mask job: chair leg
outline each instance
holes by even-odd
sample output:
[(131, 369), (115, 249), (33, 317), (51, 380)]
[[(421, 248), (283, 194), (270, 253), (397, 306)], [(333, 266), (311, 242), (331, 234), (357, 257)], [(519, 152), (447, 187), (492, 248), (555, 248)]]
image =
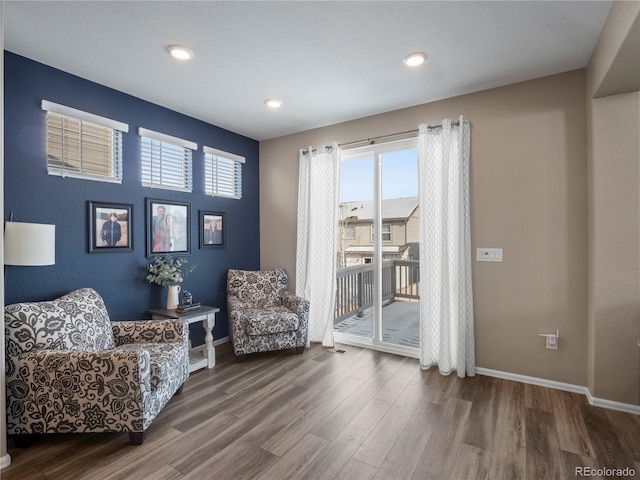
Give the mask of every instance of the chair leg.
[(244, 354), (239, 354), (241, 355), (236, 355), (236, 359), (237, 363), (244, 363), (246, 359), (246, 355)]
[(296, 354), (303, 354), (304, 350), (305, 350), (305, 346), (298, 346), (296, 347), (295, 348)]
[(129, 432), (129, 441), (130, 445), (142, 445), (144, 440), (144, 436), (145, 432), (143, 431), (141, 432)]

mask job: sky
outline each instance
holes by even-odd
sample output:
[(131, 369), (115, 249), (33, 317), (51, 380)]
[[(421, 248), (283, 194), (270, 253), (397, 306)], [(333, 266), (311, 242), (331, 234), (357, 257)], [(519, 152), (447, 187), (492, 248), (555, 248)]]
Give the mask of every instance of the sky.
[[(405, 150), (396, 152), (385, 153), (382, 157), (382, 189), (383, 199), (400, 198), (418, 196), (417, 165), (417, 150)], [(342, 161), (340, 168), (340, 202), (373, 200), (374, 187), (374, 166), (373, 157)]]

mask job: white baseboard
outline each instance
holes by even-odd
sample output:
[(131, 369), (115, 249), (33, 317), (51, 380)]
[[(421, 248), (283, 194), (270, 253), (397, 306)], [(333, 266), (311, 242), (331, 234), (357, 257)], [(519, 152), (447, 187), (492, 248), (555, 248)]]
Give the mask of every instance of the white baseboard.
[(633, 414), (640, 415), (640, 406), (613, 401), (605, 399), (598, 398), (592, 396), (589, 390), (586, 395), (588, 400), (590, 404), (595, 406), (623, 412)]
[(544, 379), (479, 367), (475, 368), (477, 374), (499, 378), (551, 388), (585, 395), (588, 401), (591, 405), (632, 414), (640, 415), (640, 406), (629, 404), (593, 397), (590, 391), (587, 387)]
[(230, 341), (230, 337), (228, 336), (213, 341), (213, 343), (214, 347), (228, 342)]
[(7, 454), (1, 457), (0, 458), (0, 469), (2, 469), (10, 465), (11, 462), (11, 458), (9, 454)]

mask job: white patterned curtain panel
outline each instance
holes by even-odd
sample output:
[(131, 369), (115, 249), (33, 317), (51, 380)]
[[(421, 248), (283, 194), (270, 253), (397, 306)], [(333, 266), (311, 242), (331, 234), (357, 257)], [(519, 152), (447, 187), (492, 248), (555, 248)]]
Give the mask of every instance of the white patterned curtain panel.
[(418, 162), (420, 209), (420, 306), (421, 368), (428, 368), (437, 364), (441, 373), (447, 375), (456, 370), (458, 377), (475, 376), (474, 318), (473, 309), (471, 268), (470, 209), (469, 189), (470, 177), (470, 124), (461, 117), (457, 126), (449, 120), (444, 120), (441, 127), (432, 127), (420, 124), (418, 142)]
[(322, 342), (323, 346), (333, 346), (333, 326), (336, 280), (336, 251), (340, 153), (338, 144), (334, 143), (330, 146), (324, 146), (300, 152), (296, 270), (296, 294), (310, 300), (308, 330), (308, 342)]

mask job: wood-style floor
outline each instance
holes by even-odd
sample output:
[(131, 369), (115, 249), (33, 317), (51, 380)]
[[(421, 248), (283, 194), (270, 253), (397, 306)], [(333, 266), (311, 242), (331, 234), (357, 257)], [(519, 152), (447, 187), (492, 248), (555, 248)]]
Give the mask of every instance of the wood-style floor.
[(460, 379), (454, 375), (442, 376), (434, 369), (421, 372), (416, 360), (342, 345), (343, 354), (315, 345), (301, 356), (289, 351), (249, 356), (244, 364), (236, 364), (227, 345), (217, 348), (217, 367), (192, 373), (181, 395), (173, 398), (153, 423), (142, 446), (129, 446), (127, 434), (76, 434), (43, 436), (28, 449), (15, 449), (9, 439), (10, 466), (1, 472), (2, 480), (31, 479), (99, 480), (104, 479), (258, 479), (262, 480), (321, 479), (391, 480), (396, 479), (575, 479), (578, 466), (596, 469), (630, 467), (640, 479), (640, 417), (590, 406), (583, 396), (484, 376)]

